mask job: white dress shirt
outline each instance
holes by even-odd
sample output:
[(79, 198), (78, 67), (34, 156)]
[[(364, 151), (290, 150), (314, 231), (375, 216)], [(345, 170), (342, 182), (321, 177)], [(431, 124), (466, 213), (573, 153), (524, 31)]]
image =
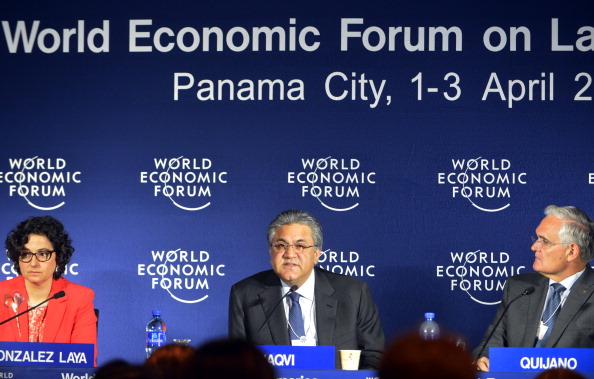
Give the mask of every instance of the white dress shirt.
[[(299, 302), (302, 312), (306, 340), (303, 342), (296, 340), (291, 341), (292, 345), (305, 346), (313, 346), (317, 345), (317, 336), (315, 320), (315, 271), (311, 271), (313, 272), (307, 280), (296, 292), (300, 294)], [(284, 309), (287, 321), (289, 318), (289, 310), (291, 299), (287, 296), (284, 302)], [(284, 295), (289, 291), (290, 286), (281, 281), (282, 286), (281, 290), (281, 294)], [(287, 322), (287, 334), (289, 326)]]

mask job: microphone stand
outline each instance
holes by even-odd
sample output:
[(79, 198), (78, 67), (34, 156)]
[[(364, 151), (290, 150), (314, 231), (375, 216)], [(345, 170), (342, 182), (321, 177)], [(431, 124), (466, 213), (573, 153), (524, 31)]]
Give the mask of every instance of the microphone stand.
[(525, 289), (522, 293), (511, 300), (505, 308), (486, 340), (481, 349), (477, 355), (476, 359), (480, 359), (482, 354), (486, 347), (488, 343), (494, 334), (497, 329), (498, 325), (499, 325), (510, 306), (517, 300), (523, 296), (532, 294), (535, 290), (535, 287), (532, 286)]
[(56, 293), (51, 297), (50, 297), (38, 304), (14, 316), (1, 322), (0, 321), (0, 325), (2, 325), (10, 321), (35, 309), (53, 299), (61, 298), (61, 297), (65, 296), (65, 292), (64, 291), (60, 291)]

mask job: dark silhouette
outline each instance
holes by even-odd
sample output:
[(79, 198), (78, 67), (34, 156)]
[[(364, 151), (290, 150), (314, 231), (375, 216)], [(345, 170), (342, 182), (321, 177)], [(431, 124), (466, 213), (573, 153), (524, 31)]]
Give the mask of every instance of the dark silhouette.
[(555, 369), (550, 369), (543, 371), (536, 376), (535, 375), (535, 379), (587, 379), (583, 375), (576, 371), (570, 369), (564, 368), (553, 368)]
[(452, 341), (445, 339), (425, 340), (416, 335), (409, 335), (395, 341), (386, 351), (378, 372), (380, 379), (433, 379), (437, 376), (441, 379), (476, 379), (476, 372), (470, 355)]
[(145, 367), (152, 377), (156, 379), (180, 378), (187, 377), (188, 371), (188, 365), (194, 357), (196, 350), (192, 347), (176, 344), (169, 344), (160, 347), (149, 356), (145, 362)]
[(198, 348), (191, 366), (192, 378), (203, 379), (235, 378), (250, 379), (275, 379), (275, 374), (273, 368), (266, 360), (262, 351), (248, 341), (237, 339), (221, 339), (208, 342)]

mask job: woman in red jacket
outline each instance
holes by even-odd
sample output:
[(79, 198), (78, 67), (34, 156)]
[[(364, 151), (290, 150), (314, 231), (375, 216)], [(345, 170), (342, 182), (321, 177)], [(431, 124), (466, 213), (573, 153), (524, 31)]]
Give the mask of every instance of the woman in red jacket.
[(65, 296), (52, 300), (28, 313), (0, 326), (0, 341), (25, 342), (93, 343), (95, 347), (95, 358), (97, 354), (97, 337), (96, 318), (93, 305), (94, 293), (91, 289), (73, 283), (61, 277), (74, 251), (69, 236), (60, 221), (50, 216), (30, 218), (20, 223), (8, 234), (5, 244), (8, 258), (14, 263), (14, 269), (20, 275), (12, 279), (0, 282), (0, 296), (4, 303), (0, 305), (0, 321), (5, 320), (51, 297), (57, 292), (64, 291)]

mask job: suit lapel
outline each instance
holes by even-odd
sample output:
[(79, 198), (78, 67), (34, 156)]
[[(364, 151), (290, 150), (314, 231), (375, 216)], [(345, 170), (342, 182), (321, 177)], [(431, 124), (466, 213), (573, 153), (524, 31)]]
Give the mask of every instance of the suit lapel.
[[(277, 304), (281, 299), (280, 281), (275, 285), (270, 285), (264, 288), (258, 295), (264, 314), (263, 322), (268, 315), (271, 315), (267, 323), (270, 331), (273, 342), (276, 345), (286, 345), (290, 344), (287, 324), (288, 325), (284, 310), (283, 304)], [(279, 281), (278, 277), (275, 274), (276, 281)]]
[(552, 330), (546, 347), (555, 347), (558, 341), (568, 326), (571, 321), (577, 314), (585, 302), (591, 297), (594, 290), (594, 275), (590, 266), (588, 265), (582, 275), (574, 284), (569, 295), (559, 313)]
[[(14, 299), (15, 294), (18, 293), (23, 296), (23, 300), (19, 306), (16, 313), (13, 312), (11, 307), (8, 312), (8, 317), (12, 317), (19, 313), (26, 311), (28, 308), (28, 298), (26, 288), (24, 284), (24, 279), (22, 276), (18, 276), (15, 280), (15, 287), (11, 288), (9, 295)], [(28, 318), (27, 313), (23, 315), (18, 317), (10, 322), (11, 328), (16, 341), (23, 342), (28, 342)]]
[(338, 301), (332, 297), (335, 291), (334, 288), (321, 270), (316, 270), (315, 302), (316, 312), (316, 322), (318, 345), (333, 345), (334, 327), (336, 320), (337, 307)]
[(546, 298), (548, 289), (547, 283), (549, 279), (539, 274), (539, 279), (537, 283), (535, 283), (536, 288), (534, 294), (528, 296), (528, 305), (525, 316), (526, 324), (524, 339), (520, 346), (528, 346), (533, 347), (535, 343), (542, 312)]

